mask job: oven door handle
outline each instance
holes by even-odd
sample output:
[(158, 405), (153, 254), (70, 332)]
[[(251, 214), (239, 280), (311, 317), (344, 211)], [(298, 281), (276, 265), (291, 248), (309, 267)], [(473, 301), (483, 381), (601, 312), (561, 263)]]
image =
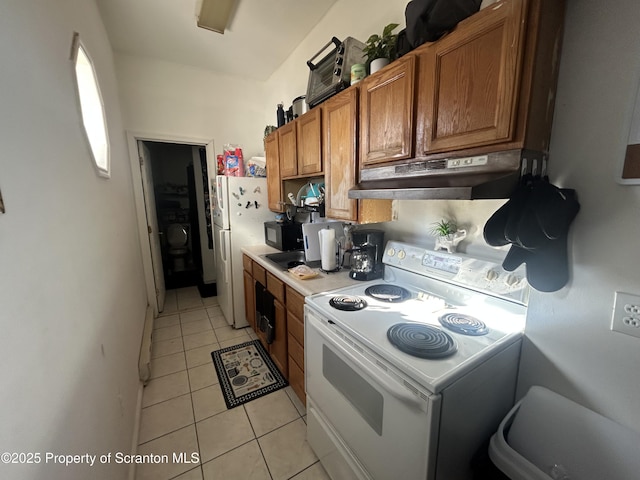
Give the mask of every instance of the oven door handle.
[(352, 353), (342, 346), (336, 339), (332, 339), (325, 331), (325, 327), (318, 321), (310, 316), (311, 323), (317, 323), (313, 327), (315, 331), (319, 334), (333, 347), (340, 351), (340, 353), (346, 357), (363, 371), (374, 381), (382, 387), (390, 394), (399, 400), (413, 407), (422, 411), (427, 411), (426, 402), (421, 402), (415, 397), (405, 392), (404, 386), (392, 378), (382, 370), (375, 370), (363, 362)]

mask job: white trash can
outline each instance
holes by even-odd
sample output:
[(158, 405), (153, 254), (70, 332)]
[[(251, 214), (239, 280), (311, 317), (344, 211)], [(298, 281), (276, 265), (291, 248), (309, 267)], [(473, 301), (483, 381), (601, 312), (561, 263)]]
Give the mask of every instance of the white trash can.
[(562, 396), (540, 386), (534, 386), (512, 409), (502, 421), (497, 431), (490, 440), (489, 455), (494, 464), (512, 480), (621, 480), (640, 479), (640, 433), (629, 429)]

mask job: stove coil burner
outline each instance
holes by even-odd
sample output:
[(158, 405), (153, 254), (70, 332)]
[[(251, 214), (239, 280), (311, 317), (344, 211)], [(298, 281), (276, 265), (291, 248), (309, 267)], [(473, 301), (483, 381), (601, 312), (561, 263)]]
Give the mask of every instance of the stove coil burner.
[(355, 296), (336, 296), (330, 299), (329, 304), (334, 308), (344, 311), (357, 311), (365, 308), (367, 304), (362, 298)]
[(387, 284), (377, 284), (369, 287), (365, 290), (365, 294), (378, 300), (393, 303), (400, 303), (410, 298), (411, 296), (410, 292), (404, 288), (399, 286)]
[(450, 330), (464, 335), (477, 336), (486, 335), (489, 331), (485, 323), (475, 317), (455, 312), (447, 313), (439, 317), (440, 323), (446, 328)]
[(391, 343), (404, 352), (410, 355), (422, 358), (429, 359), (443, 358), (454, 354), (457, 350), (457, 346), (455, 341), (450, 335), (438, 328), (433, 326), (416, 323), (398, 323), (389, 328), (387, 332), (387, 336)]

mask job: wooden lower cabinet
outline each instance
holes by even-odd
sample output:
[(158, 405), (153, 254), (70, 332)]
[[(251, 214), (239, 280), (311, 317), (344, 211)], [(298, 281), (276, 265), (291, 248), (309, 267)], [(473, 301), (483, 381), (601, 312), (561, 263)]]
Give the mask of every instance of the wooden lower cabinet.
[(303, 404), (306, 406), (306, 395), (305, 388), (304, 371), (295, 361), (291, 361), (289, 367), (289, 381), (290, 385)]
[(245, 314), (250, 327), (255, 331), (257, 328), (256, 324), (255, 305), (255, 301), (254, 280), (251, 273), (245, 269), (243, 272), (244, 288)]
[(274, 301), (275, 323), (275, 337), (273, 341), (269, 346), (269, 352), (274, 362), (282, 374), (287, 378), (288, 376), (288, 359), (287, 336), (287, 324), (286, 311), (284, 305), (277, 300)]
[(288, 342), (289, 368), (289, 383), (303, 404), (306, 404), (306, 399), (304, 375), (304, 296), (288, 285), (286, 286), (287, 308)]
[[(284, 283), (245, 254), (243, 260), (244, 269), (245, 305), (247, 318), (252, 328), (278, 368), (288, 381), (302, 403), (306, 405), (306, 401), (304, 373), (304, 296), (289, 285)], [(256, 282), (263, 284), (274, 299), (275, 335), (272, 344), (267, 344), (265, 333), (260, 331), (258, 319), (256, 318), (255, 291)]]

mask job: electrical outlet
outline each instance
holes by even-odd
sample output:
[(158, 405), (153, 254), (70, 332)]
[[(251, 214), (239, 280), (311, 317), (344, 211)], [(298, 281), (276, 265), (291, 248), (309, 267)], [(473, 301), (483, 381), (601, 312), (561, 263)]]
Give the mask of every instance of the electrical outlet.
[(640, 338), (640, 296), (621, 292), (615, 292), (614, 306), (611, 324), (611, 330), (630, 335)]

